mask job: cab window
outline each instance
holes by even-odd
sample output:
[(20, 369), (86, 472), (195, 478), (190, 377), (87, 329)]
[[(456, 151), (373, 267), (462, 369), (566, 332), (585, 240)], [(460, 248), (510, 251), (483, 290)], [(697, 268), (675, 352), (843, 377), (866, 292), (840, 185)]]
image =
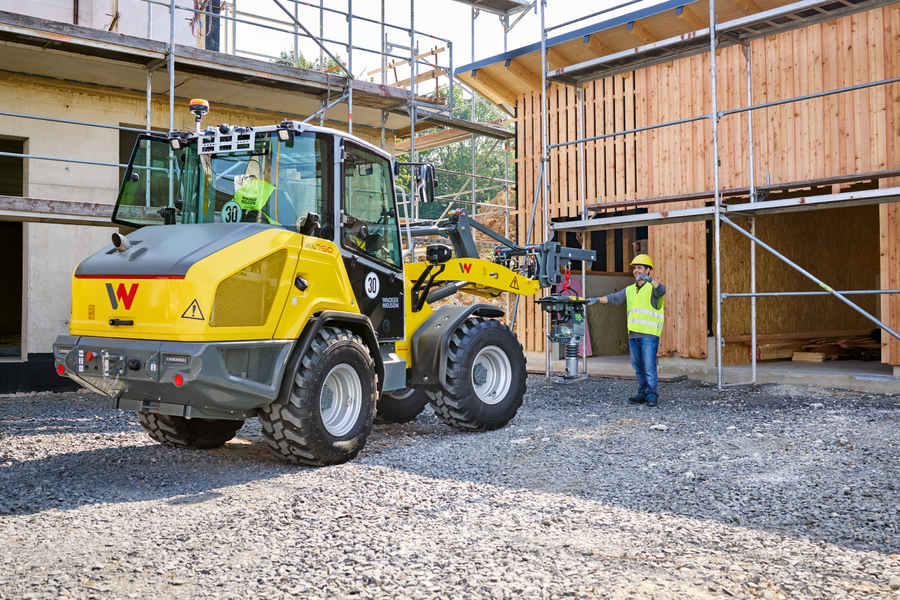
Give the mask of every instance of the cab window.
[(392, 175), (389, 160), (352, 142), (345, 142), (343, 170), (343, 205), (342, 244), (347, 249), (368, 255), (380, 261), (396, 266), (401, 264), (401, 251), (398, 222), (393, 199)]

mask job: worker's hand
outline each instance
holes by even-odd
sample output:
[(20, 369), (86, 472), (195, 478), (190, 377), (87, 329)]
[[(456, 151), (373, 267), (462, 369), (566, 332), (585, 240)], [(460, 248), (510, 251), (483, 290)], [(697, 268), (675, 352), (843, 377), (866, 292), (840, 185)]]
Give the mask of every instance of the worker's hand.
[(645, 274), (641, 274), (636, 277), (637, 282), (638, 281), (645, 281), (649, 283), (652, 283), (653, 279), (651, 276)]
[(595, 297), (593, 298), (587, 298), (587, 305), (592, 305), (596, 303), (600, 302), (600, 297)]

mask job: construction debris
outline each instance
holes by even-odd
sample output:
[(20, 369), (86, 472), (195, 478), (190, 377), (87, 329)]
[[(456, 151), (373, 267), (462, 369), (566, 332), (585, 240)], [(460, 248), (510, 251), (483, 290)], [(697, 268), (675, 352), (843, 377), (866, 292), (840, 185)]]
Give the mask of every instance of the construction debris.
[[(756, 348), (756, 361), (779, 360), (791, 360), (799, 362), (822, 362), (826, 360), (880, 360), (881, 348), (880, 329), (873, 330), (846, 330), (830, 332), (785, 334), (763, 334), (757, 337), (766, 343), (759, 343)], [(748, 360), (751, 356), (750, 340), (744, 341), (748, 348)]]

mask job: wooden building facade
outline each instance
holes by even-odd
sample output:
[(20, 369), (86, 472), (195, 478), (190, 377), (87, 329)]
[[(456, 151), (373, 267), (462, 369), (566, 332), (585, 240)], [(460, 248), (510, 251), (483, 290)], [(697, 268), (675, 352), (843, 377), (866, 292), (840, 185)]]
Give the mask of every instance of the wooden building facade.
[[(887, 195), (900, 179), (886, 176), (900, 165), (900, 82), (755, 110), (751, 115), (755, 186), (772, 185), (771, 199), (882, 188)], [(718, 112), (748, 106), (746, 51), (751, 59), (750, 88), (754, 105), (900, 77), (900, 3), (814, 24), (715, 51)], [(549, 155), (550, 219), (557, 222), (580, 217), (582, 190), (587, 205), (689, 195), (714, 189), (712, 120), (706, 119), (585, 143), (583, 164), (576, 144), (552, 150)], [(757, 236), (837, 290), (900, 288), (900, 226), (896, 202), (756, 217)], [(711, 52), (706, 52), (583, 84), (584, 137), (593, 137), (712, 113)], [(660, 354), (706, 359), (709, 337), (715, 333), (714, 254), (712, 247), (712, 220), (650, 226), (647, 230), (648, 251), (656, 263), (655, 274), (670, 288)], [(761, 297), (757, 302), (758, 332), (777, 333), (874, 328), (871, 322), (833, 297)], [(542, 149), (541, 96), (538, 89), (516, 95), (519, 199), (518, 230), (524, 241), (538, 180)], [(735, 190), (723, 200), (728, 204), (749, 203), (750, 163), (748, 113), (725, 115), (718, 121), (720, 190)], [(549, 145), (580, 139), (576, 88), (554, 83), (547, 92)], [(722, 226), (722, 291), (734, 293), (750, 291), (749, 241), (733, 229)], [(757, 291), (815, 291), (819, 287), (767, 252), (757, 248)], [(631, 271), (621, 256), (630, 257), (637, 230), (627, 228), (614, 235), (585, 235), (584, 242), (604, 257), (605, 272)], [(750, 299), (728, 299), (723, 306), (723, 335), (727, 338), (750, 333)], [(545, 347), (542, 315), (530, 299), (519, 308), (525, 349), (539, 351)], [(854, 296), (854, 301), (895, 329), (900, 328), (900, 297)], [(598, 213), (598, 216), (710, 206), (711, 196)], [(882, 362), (900, 366), (900, 342), (884, 334)], [(748, 362), (746, 346), (729, 342), (723, 355), (725, 364)], [(544, 229), (540, 206), (535, 219), (535, 241), (541, 241)]]

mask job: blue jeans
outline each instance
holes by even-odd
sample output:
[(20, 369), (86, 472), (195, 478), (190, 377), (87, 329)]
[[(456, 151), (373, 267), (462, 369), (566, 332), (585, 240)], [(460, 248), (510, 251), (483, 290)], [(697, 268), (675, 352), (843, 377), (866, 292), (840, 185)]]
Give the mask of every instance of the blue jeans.
[(639, 385), (636, 398), (642, 399), (658, 398), (657, 354), (659, 343), (659, 337), (653, 336), (628, 339), (632, 366), (635, 371)]

